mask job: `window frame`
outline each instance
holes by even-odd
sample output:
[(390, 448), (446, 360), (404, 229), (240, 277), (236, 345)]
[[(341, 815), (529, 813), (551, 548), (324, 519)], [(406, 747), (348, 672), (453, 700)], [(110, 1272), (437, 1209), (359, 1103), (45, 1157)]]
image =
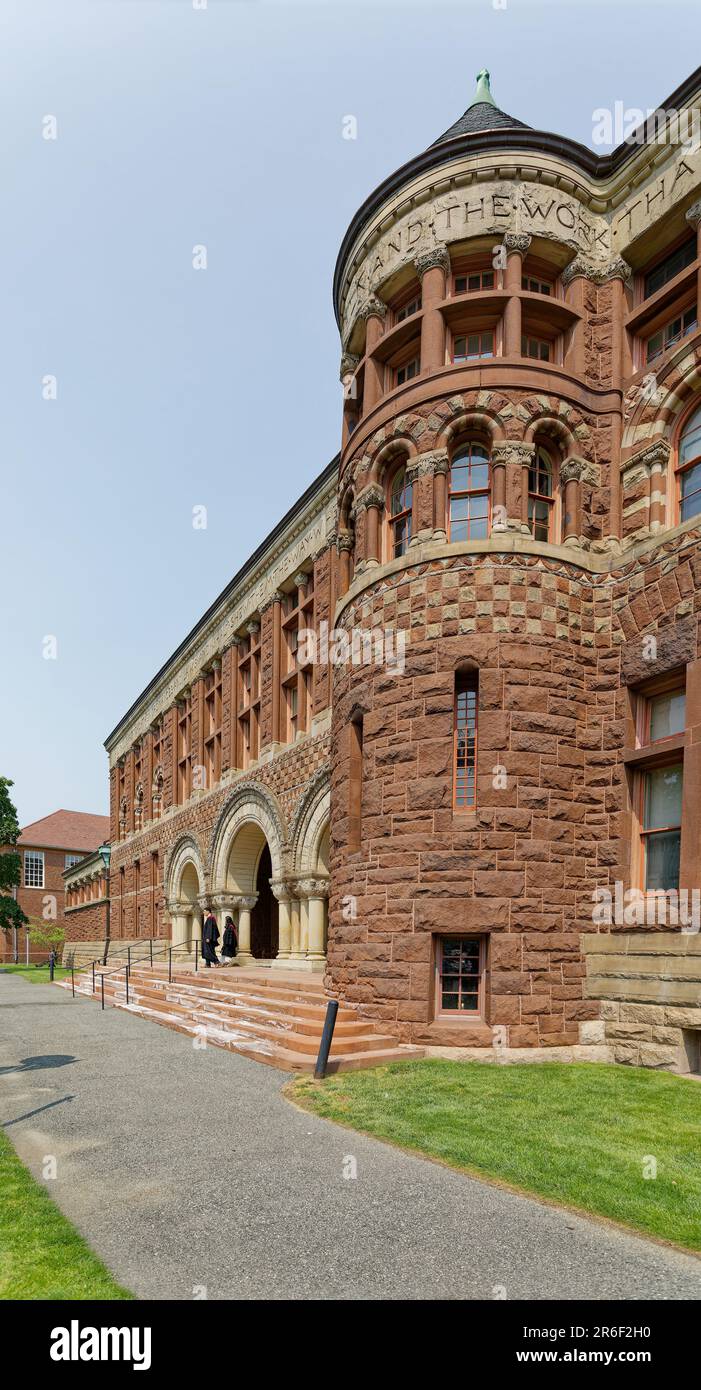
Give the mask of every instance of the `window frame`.
[[(455, 675), (453, 697), (453, 740), (452, 763), (452, 810), (455, 815), (474, 815), (477, 810), (477, 779), (479, 744), (479, 673), (475, 671), (457, 671)], [(472, 713), (472, 728), (471, 743), (473, 774), (473, 792), (471, 801), (459, 802), (458, 797), (458, 774), (461, 769), (458, 760), (459, 738), (461, 725), (460, 714), (460, 701), (462, 696), (471, 694), (474, 698), (474, 707)], [(464, 725), (469, 731), (470, 723), (470, 712), (468, 704)], [(469, 749), (463, 765), (466, 774), (469, 767)], [(466, 735), (466, 744), (470, 736)]]
[[(682, 502), (685, 500), (682, 495), (683, 475), (689, 472), (692, 468), (701, 464), (701, 438), (699, 442), (699, 453), (693, 456), (682, 465), (680, 459), (684, 433), (686, 429), (695, 415), (699, 413), (699, 422), (697, 428), (701, 431), (701, 395), (697, 395), (689, 409), (683, 414), (677, 433), (675, 448), (675, 460), (673, 473), (674, 479), (674, 515), (676, 524), (684, 524), (682, 518)], [(701, 517), (701, 505), (698, 512), (694, 512), (686, 521), (691, 522), (697, 518)], [(701, 488), (694, 490), (701, 493)]]
[[(552, 543), (555, 535), (556, 472), (556, 464), (549, 452), (543, 445), (537, 444), (533, 462), (535, 466), (528, 468), (527, 521), (530, 533), (534, 540), (543, 540), (536, 536), (534, 531), (535, 513), (535, 502), (546, 502), (548, 506), (548, 533), (544, 543)], [(541, 472), (537, 468), (538, 460), (541, 454), (545, 457), (548, 466), (551, 488), (550, 496), (531, 490), (531, 474)], [(532, 500), (534, 504), (534, 514), (531, 518), (531, 504)]]
[[(653, 362), (657, 362), (669, 352), (681, 346), (687, 337), (698, 331), (698, 307), (695, 295), (693, 299), (685, 296), (684, 301), (681, 305), (677, 305), (654, 331), (641, 334), (642, 356), (642, 368), (648, 368)], [(665, 336), (667, 331), (679, 318), (681, 327), (679, 335), (667, 341)], [(658, 335), (662, 336), (662, 346), (653, 356), (649, 356), (649, 345)], [(690, 323), (688, 328), (684, 328), (684, 321), (690, 313), (694, 316)]]
[[(388, 473), (386, 487), (385, 507), (386, 527), (386, 550), (388, 562), (398, 559), (407, 554), (411, 543), (413, 532), (413, 516), (414, 494), (413, 481), (406, 482), (406, 472), (408, 465), (408, 459), (403, 459)], [(405, 476), (402, 492), (404, 494), (408, 488), (410, 493), (409, 504), (396, 514), (392, 512), (392, 500), (395, 488), (395, 481), (402, 471)], [(405, 547), (397, 553), (396, 546), (396, 526), (406, 520), (407, 530)]]
[[(448, 543), (466, 543), (471, 540), (470, 531), (471, 517), (467, 517), (468, 527), (468, 535), (456, 542), (452, 535), (453, 519), (451, 513), (452, 498), (485, 496), (487, 501), (486, 528), (486, 537), (476, 537), (481, 541), (489, 538), (491, 531), (492, 499), (492, 472), (491, 453), (489, 445), (475, 437), (461, 441), (451, 452), (447, 477), (447, 502), (446, 535)], [(472, 451), (475, 448), (481, 449), (486, 455), (486, 460), (479, 460), (480, 464), (486, 462), (487, 472), (487, 488), (454, 489), (452, 483), (452, 475), (457, 457), (467, 448), (470, 452), (468, 467), (468, 481), (472, 470)]]
[[(466, 329), (460, 328), (452, 332), (450, 347), (451, 356), (450, 360), (452, 365), (465, 365), (479, 361), (492, 361), (498, 356), (498, 341), (497, 326), (489, 326), (483, 327), (471, 327)], [(480, 341), (480, 351), (476, 354), (468, 355), (467, 348), (470, 337), (478, 337)], [(492, 346), (491, 352), (482, 352), (482, 339), (487, 335), (491, 336)], [(465, 355), (456, 355), (456, 344), (459, 339), (465, 339), (466, 351)]]
[[(23, 881), (22, 886), (26, 889), (44, 890), (46, 882), (45, 852), (43, 850), (29, 849), (24, 849), (23, 854), (23, 872), (22, 877)], [(33, 859), (40, 868), (40, 882), (28, 882), (28, 872), (29, 864)]]
[[(485, 1016), (487, 936), (483, 933), (445, 933), (436, 935), (435, 942), (434, 990), (434, 1019), (450, 1022), (483, 1020)], [(445, 945), (458, 941), (477, 942), (479, 949), (477, 979), (478, 983), (477, 994), (477, 1008), (473, 1010), (452, 1009), (444, 1008), (442, 1002), (443, 954)], [(458, 991), (458, 999), (462, 996), (461, 984)], [(457, 976), (461, 982), (463, 976)]]
[[(650, 741), (651, 704), (659, 695), (680, 692), (687, 698), (686, 670), (677, 669), (647, 683), (633, 692), (634, 706), (633, 710), (636, 752), (641, 755), (634, 764), (631, 803), (634, 831), (633, 842), (632, 881), (644, 894), (675, 891), (675, 889), (647, 889), (648, 842), (651, 836), (675, 830), (679, 830), (679, 874), (681, 873), (684, 781), (684, 744), (687, 725), (687, 711), (685, 703), (684, 729), (678, 733)], [(649, 774), (672, 767), (681, 767), (680, 819), (678, 824), (650, 829), (645, 827), (645, 803)]]
[[(696, 232), (690, 236), (685, 233), (680, 238), (640, 271), (639, 286), (639, 298), (638, 302), (642, 305), (663, 289), (686, 270), (690, 269), (698, 255)], [(691, 258), (673, 274), (669, 276), (654, 290), (647, 290), (647, 282), (650, 276), (658, 270), (668, 261), (688, 247), (692, 250)]]

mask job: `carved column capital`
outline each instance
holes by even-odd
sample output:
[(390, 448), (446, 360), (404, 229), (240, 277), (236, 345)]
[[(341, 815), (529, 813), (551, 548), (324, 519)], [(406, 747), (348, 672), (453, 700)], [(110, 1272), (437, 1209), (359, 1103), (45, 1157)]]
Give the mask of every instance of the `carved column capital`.
[(339, 373), (341, 382), (345, 384), (346, 379), (354, 375), (360, 362), (360, 356), (346, 351), (342, 353)]
[(374, 316), (382, 320), (386, 317), (388, 306), (381, 300), (379, 296), (373, 293), (369, 295), (359, 310), (359, 317), (365, 320), (369, 317)]
[(522, 233), (506, 232), (503, 238), (503, 244), (508, 253), (518, 253), (524, 257), (530, 248), (532, 238), (528, 233)]
[(491, 460), (493, 466), (529, 466), (536, 451), (535, 444), (522, 441), (505, 441), (501, 440), (493, 442), (491, 450)]
[(447, 449), (439, 449), (425, 452), (409, 460), (406, 466), (406, 473), (407, 481), (413, 482), (418, 478), (424, 476), (433, 476), (437, 473), (447, 473), (449, 466), (449, 462)]
[(229, 900), (231, 904), (241, 910), (252, 911), (258, 899), (258, 895), (241, 895), (237, 894), (232, 896)]
[(306, 878), (297, 880), (296, 887), (298, 894), (307, 899), (312, 898), (323, 899), (328, 898), (330, 890), (329, 880), (325, 878)]
[(628, 263), (621, 257), (616, 257), (606, 264), (597, 264), (589, 261), (583, 256), (578, 255), (564, 270), (561, 277), (563, 285), (566, 287), (578, 276), (589, 280), (598, 285), (601, 285), (617, 277), (626, 283), (631, 277), (632, 271)]
[(450, 269), (450, 257), (445, 243), (436, 243), (436, 245), (418, 252), (414, 259), (414, 265), (420, 280), (429, 269), (440, 268), (448, 275)]
[(361, 491), (358, 496), (355, 503), (354, 509), (355, 515), (369, 507), (376, 507), (381, 510), (384, 506), (384, 492), (382, 488), (379, 484), (370, 484)]
[(685, 216), (687, 221), (692, 225), (696, 227), (701, 223), (701, 200), (697, 200), (686, 212)]
[(658, 466), (663, 469), (667, 467), (671, 452), (671, 445), (665, 440), (659, 440), (644, 447), (633, 455), (625, 464), (626, 469), (642, 465), (649, 471), (654, 467)]
[(560, 467), (560, 482), (564, 485), (571, 481), (575, 481), (593, 486), (599, 485), (599, 469), (596, 465), (578, 456), (573, 456), (566, 459)]
[(348, 552), (352, 551), (354, 547), (354, 543), (352, 535), (347, 532), (343, 532), (338, 535), (336, 545), (339, 554), (346, 551)]

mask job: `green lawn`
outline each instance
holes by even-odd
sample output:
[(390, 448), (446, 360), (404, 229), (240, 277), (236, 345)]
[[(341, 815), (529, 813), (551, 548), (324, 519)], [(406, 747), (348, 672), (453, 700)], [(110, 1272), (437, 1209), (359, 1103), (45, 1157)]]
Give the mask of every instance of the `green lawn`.
[[(605, 1217), (694, 1250), (701, 1250), (701, 1083), (666, 1073), (611, 1065), (545, 1063), (509, 1066), (435, 1059), (331, 1076), (321, 1083), (305, 1076), (289, 1084), (288, 1093), (295, 1102), (319, 1115), (475, 1174), (486, 1176), (561, 1204)], [(645, 1178), (642, 1173), (652, 1157), (657, 1162), (656, 1178)]]
[[(19, 976), (34, 983), (49, 983), (49, 965), (3, 964), (0, 968), (0, 973), (8, 973)], [(57, 966), (53, 977), (57, 980), (70, 976), (70, 970)]]
[(18, 1158), (7, 1137), (0, 1135), (0, 1300), (129, 1300), (133, 1295), (121, 1288), (52, 1201), (45, 1190), (31, 1175)]

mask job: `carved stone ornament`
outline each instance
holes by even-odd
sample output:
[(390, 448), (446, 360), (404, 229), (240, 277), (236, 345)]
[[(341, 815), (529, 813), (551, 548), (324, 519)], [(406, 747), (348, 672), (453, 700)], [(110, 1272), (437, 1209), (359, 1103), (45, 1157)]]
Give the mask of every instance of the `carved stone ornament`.
[(671, 445), (666, 440), (658, 440), (640, 450), (626, 462), (625, 470), (641, 465), (650, 471), (656, 466), (666, 470), (671, 452)]
[(598, 469), (595, 465), (580, 457), (571, 457), (564, 461), (560, 469), (560, 481), (563, 486), (570, 481), (575, 481), (593, 486), (597, 485), (599, 481)]
[(340, 533), (337, 540), (337, 549), (339, 554), (344, 551), (352, 551), (354, 548), (354, 543), (352, 535), (346, 532), (344, 533)]
[(383, 320), (387, 313), (387, 305), (375, 294), (371, 294), (361, 307), (359, 314), (359, 318), (366, 319), (371, 316), (375, 316)]
[(701, 221), (701, 200), (697, 200), (686, 212), (686, 220), (692, 225), (697, 226)]
[(566, 287), (578, 276), (589, 280), (596, 284), (601, 285), (614, 278), (619, 278), (626, 282), (630, 279), (632, 272), (631, 268), (622, 257), (617, 257), (608, 263), (598, 264), (588, 261), (584, 256), (576, 256), (564, 270), (561, 277), (562, 283)]
[(535, 453), (535, 444), (522, 441), (495, 441), (492, 446), (491, 453), (492, 464), (506, 467), (513, 466), (529, 466)]
[(517, 252), (525, 256), (530, 248), (532, 238), (528, 233), (520, 233), (506, 232), (502, 241), (507, 252)]
[(352, 377), (355, 373), (360, 361), (359, 355), (347, 352), (344, 352), (341, 357), (340, 370), (340, 379), (343, 384), (349, 376)]
[(426, 476), (432, 476), (436, 473), (447, 472), (449, 468), (449, 463), (447, 449), (428, 451), (409, 460), (406, 466), (406, 478), (408, 482), (414, 482), (418, 478)]
[(436, 245), (418, 252), (414, 259), (414, 265), (420, 279), (429, 270), (433, 268), (440, 268), (447, 274), (450, 270), (450, 258), (445, 243), (436, 243)]
[(364, 510), (369, 507), (376, 507), (380, 509), (384, 507), (384, 493), (382, 487), (377, 484), (371, 484), (360, 492), (355, 502), (354, 511), (356, 514)]

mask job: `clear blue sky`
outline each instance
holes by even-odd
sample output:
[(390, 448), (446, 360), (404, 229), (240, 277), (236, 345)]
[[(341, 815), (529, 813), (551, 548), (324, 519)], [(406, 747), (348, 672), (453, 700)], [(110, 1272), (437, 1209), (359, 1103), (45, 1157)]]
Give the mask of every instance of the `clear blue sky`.
[[(2, 567), (0, 773), (12, 777), (22, 824), (61, 808), (108, 810), (105, 736), (249, 553), (338, 449), (340, 415), (339, 346), (330, 303), (336, 249), (354, 211), (383, 177), (436, 138), (466, 108), (478, 69), (487, 66), (498, 104), (527, 123), (591, 143), (593, 109), (619, 101), (640, 109), (663, 101), (698, 61), (701, 18), (697, 2), (513, 0), (495, 9), (491, 0), (297, 3), (260, 0), (211, 0), (203, 11), (188, 0), (0, 0), (0, 163)], [(351, 113), (359, 122), (356, 142), (342, 139), (342, 120)], [(208, 269), (192, 270), (194, 244), (207, 245)], [(192, 529), (192, 508), (207, 505), (208, 529)], [(57, 400), (42, 400), (42, 377), (57, 377)], [(41, 122), (54, 115), (59, 138), (45, 141)], [(45, 637), (57, 639), (57, 659), (43, 658)]]

